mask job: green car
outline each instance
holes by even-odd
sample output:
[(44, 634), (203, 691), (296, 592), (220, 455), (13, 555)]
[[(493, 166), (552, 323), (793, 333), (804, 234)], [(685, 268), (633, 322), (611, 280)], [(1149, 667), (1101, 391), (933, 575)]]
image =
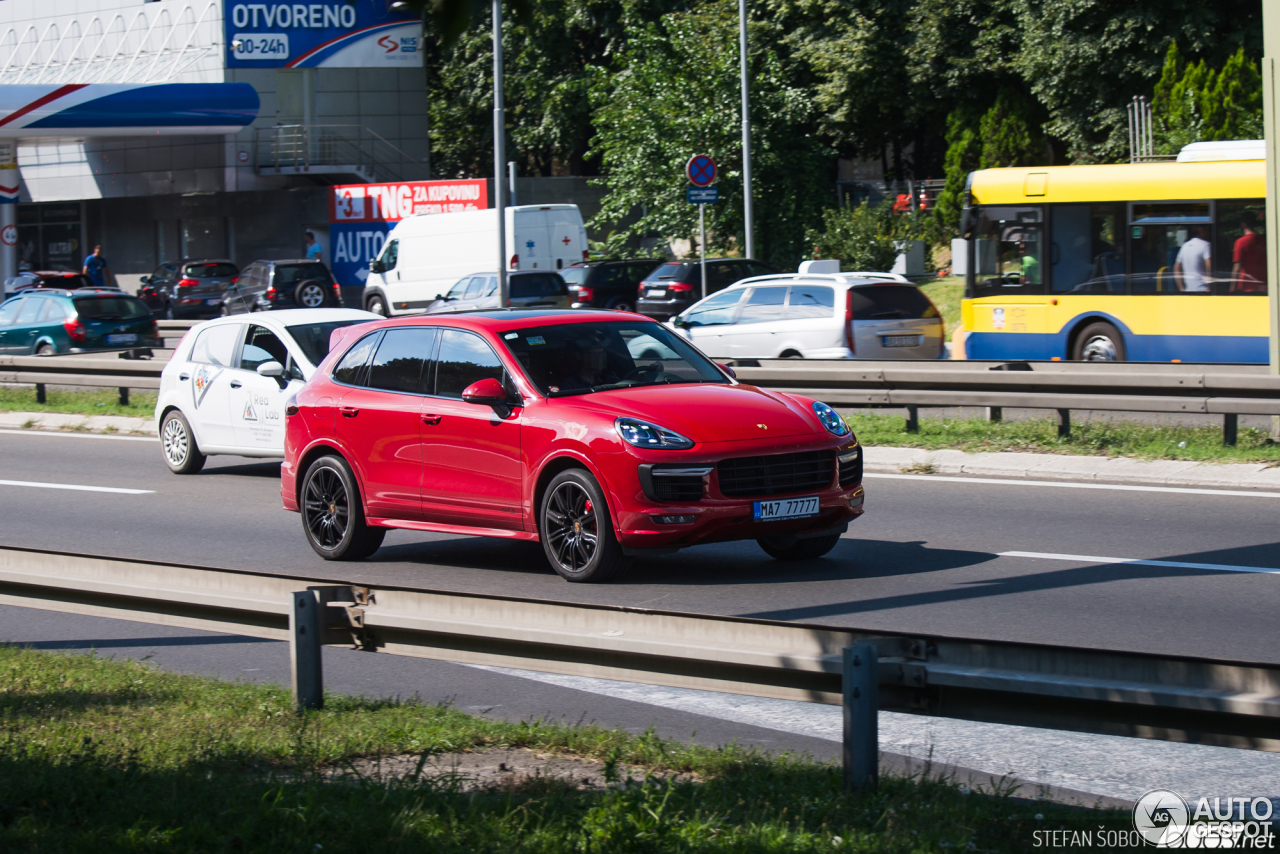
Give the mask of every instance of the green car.
[(161, 347), (156, 324), (148, 307), (142, 300), (115, 290), (101, 289), (66, 290), (41, 288), (25, 291), (0, 304), (0, 355), (50, 355), (116, 349)]

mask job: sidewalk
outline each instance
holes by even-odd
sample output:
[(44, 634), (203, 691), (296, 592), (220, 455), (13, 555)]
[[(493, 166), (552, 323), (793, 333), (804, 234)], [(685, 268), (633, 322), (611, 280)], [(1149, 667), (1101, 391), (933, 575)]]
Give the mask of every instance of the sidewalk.
[[(1181, 486), (1215, 488), (1280, 490), (1280, 467), (1261, 464), (1221, 464), (1166, 460), (1144, 460), (1090, 456), (1020, 453), (970, 453), (953, 450), (932, 451), (921, 449), (879, 446), (865, 448), (865, 472), (873, 473), (941, 474), (1040, 480)], [(28, 429), (157, 436), (152, 419), (115, 416), (88, 416), (54, 413), (0, 412), (0, 429)]]

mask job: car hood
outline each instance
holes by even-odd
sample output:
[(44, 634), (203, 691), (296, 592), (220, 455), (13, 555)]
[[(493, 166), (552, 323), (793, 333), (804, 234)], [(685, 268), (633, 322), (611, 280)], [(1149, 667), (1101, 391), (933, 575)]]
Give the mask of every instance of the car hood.
[(803, 435), (826, 434), (814, 417), (801, 404), (783, 395), (748, 385), (690, 384), (686, 385), (640, 387), (555, 399), (560, 403), (608, 417), (631, 416), (675, 431), (698, 443), (765, 439)]

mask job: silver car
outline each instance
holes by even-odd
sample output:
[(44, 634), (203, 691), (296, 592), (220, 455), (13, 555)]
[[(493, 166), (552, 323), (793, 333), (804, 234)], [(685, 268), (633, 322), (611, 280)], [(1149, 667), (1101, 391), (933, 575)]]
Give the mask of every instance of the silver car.
[(939, 311), (921, 290), (904, 277), (894, 274), (847, 273), (762, 276), (744, 280), (691, 306), (671, 321), (671, 325), (712, 358), (736, 359), (785, 358), (830, 359), (938, 359), (945, 355), (945, 326)]
[[(508, 273), (511, 308), (536, 309), (571, 308), (574, 298), (562, 276), (554, 271), (520, 271)], [(497, 273), (471, 273), (460, 279), (446, 294), (440, 295), (427, 309), (426, 314), (452, 313), (499, 307)]]

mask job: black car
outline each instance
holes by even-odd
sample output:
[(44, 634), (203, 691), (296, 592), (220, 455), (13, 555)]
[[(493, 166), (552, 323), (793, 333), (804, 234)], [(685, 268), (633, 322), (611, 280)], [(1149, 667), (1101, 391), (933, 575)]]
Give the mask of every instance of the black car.
[[(655, 269), (641, 282), (637, 310), (641, 314), (663, 321), (680, 313), (703, 297), (700, 262), (668, 262)], [(757, 261), (742, 259), (707, 259), (707, 295), (719, 291), (742, 279), (780, 273), (775, 268)]]
[(662, 258), (642, 260), (586, 262), (567, 267), (559, 271), (567, 283), (574, 299), (571, 307), (585, 309), (594, 308), (631, 311), (635, 310), (639, 283), (663, 262)]
[(325, 264), (315, 259), (291, 259), (287, 260), (257, 260), (244, 269), (237, 280), (229, 285), (223, 296), (222, 314), (234, 314), (275, 309), (302, 308), (343, 307), (340, 288)]
[(222, 294), (239, 273), (239, 268), (227, 259), (200, 259), (161, 263), (150, 276), (143, 276), (137, 294), (148, 306), (155, 316), (169, 319), (186, 318), (206, 318), (221, 315)]

